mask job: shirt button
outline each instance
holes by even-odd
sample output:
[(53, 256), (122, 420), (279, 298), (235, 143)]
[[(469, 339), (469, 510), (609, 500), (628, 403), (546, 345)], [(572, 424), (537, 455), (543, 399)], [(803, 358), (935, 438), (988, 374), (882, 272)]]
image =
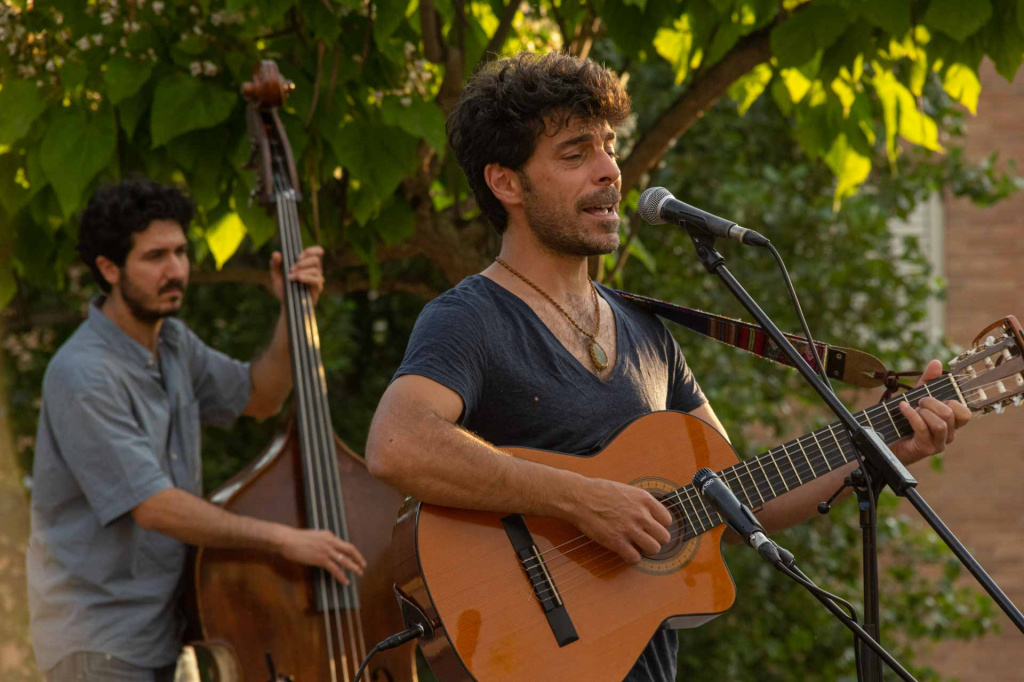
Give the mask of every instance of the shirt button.
[(148, 359), (150, 360), (147, 360), (147, 367), (151, 367), (154, 365), (154, 361), (152, 359)]
[(177, 459), (179, 458), (177, 453), (172, 453), (171, 455), (171, 459), (175, 461), (179, 460)]

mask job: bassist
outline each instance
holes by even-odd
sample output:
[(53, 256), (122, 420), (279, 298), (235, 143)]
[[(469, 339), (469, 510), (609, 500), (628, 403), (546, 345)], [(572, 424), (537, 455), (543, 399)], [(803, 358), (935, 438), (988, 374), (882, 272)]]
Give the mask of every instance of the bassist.
[[(104, 293), (91, 304), (88, 318), (54, 356), (46, 373), (36, 449), (28, 570), (32, 636), (38, 664), (50, 682), (65, 680), (172, 680), (184, 619), (175, 609), (186, 560), (186, 545), (248, 548), (276, 552), (295, 562), (323, 567), (344, 583), (349, 571), (361, 573), (365, 562), (357, 548), (326, 531), (300, 529), (232, 514), (202, 499), (199, 421), (228, 425), (241, 415), (263, 418), (277, 414), (291, 390), (292, 376), (285, 322), (279, 320), (267, 351), (250, 364), (236, 361), (210, 348), (174, 316), (182, 306), (190, 272), (186, 233), (195, 207), (178, 189), (147, 180), (133, 180), (99, 190), (79, 220), (79, 252)], [(320, 246), (304, 251), (286, 277), (309, 286), (314, 301), (324, 289)], [(283, 297), (281, 254), (275, 253), (270, 266), (276, 297)]]

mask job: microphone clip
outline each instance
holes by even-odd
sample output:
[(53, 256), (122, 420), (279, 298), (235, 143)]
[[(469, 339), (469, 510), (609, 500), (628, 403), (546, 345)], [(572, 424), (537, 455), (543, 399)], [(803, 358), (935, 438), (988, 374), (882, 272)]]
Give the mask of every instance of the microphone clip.
[(855, 491), (866, 490), (867, 486), (867, 482), (862, 470), (858, 467), (845, 477), (844, 481), (835, 492), (831, 495), (827, 501), (819, 502), (817, 509), (818, 513), (822, 515), (827, 515), (831, 510), (833, 501), (848, 487)]

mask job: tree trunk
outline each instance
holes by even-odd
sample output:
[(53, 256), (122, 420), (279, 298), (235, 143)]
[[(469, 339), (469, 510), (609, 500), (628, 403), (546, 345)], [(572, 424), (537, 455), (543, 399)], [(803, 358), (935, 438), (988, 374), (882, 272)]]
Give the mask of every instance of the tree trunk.
[[(28, 633), (28, 612), (26, 582), (26, 552), (29, 533), (29, 506), (15, 452), (7, 403), (6, 368), (0, 364), (0, 679), (10, 682), (34, 682), (42, 679), (36, 668)], [(4, 331), (0, 327), (0, 338)]]

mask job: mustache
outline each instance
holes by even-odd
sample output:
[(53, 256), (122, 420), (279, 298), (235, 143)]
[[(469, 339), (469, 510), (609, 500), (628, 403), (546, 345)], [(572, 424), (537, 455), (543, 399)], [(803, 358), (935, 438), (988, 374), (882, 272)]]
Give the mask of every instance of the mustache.
[(159, 289), (158, 293), (161, 294), (176, 290), (184, 294), (185, 286), (184, 280), (178, 279), (169, 281)]
[(616, 187), (607, 187), (581, 198), (577, 203), (577, 209), (581, 211), (586, 208), (613, 203), (617, 203), (621, 201), (621, 193)]

